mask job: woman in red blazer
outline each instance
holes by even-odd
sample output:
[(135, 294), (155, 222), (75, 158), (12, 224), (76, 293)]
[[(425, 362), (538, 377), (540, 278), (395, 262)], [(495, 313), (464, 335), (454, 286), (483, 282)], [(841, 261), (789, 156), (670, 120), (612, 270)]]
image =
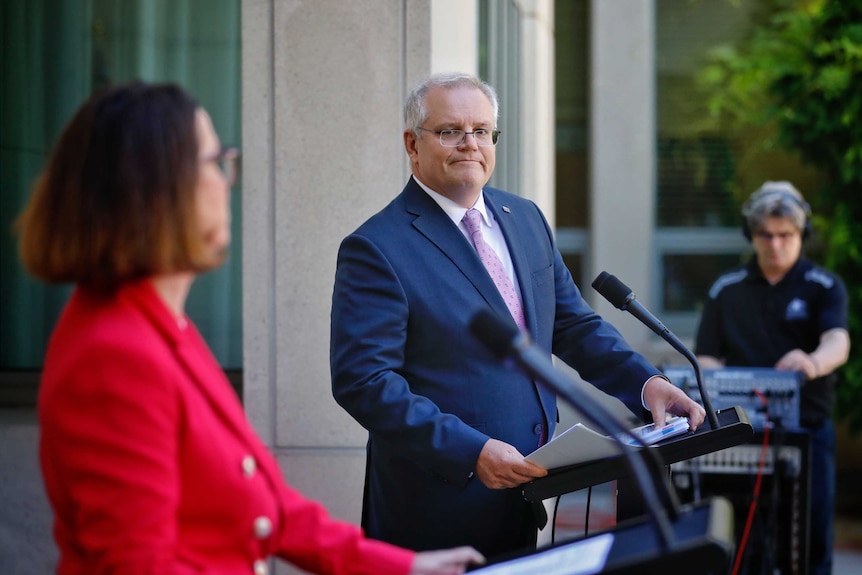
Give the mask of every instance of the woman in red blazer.
[(421, 574), (462, 573), (468, 564), (484, 560), (472, 547), (417, 553), (365, 538), (357, 527), (330, 518), (320, 504), (310, 501), (286, 484), (276, 462), (253, 430), (222, 371), (183, 308), (195, 275), (222, 264), (229, 242), (229, 188), (235, 177), (236, 150), (222, 148), (208, 115), (178, 86), (137, 83), (97, 92), (83, 105), (63, 132), (18, 223), (21, 258), (31, 273), (50, 282), (74, 282), (77, 286), (52, 335), (45, 361), (39, 401), (40, 457), (46, 489), (55, 514), (54, 535), (60, 551), (60, 575), (135, 574), (261, 574), (269, 572), (269, 556), (277, 556), (315, 573)]

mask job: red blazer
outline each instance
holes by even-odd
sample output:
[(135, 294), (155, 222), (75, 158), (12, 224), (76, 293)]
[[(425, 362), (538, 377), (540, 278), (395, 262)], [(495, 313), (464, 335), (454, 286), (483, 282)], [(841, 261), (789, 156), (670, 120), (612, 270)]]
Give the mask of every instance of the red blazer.
[(39, 398), (40, 456), (45, 486), (55, 514), (54, 535), (60, 551), (59, 574), (86, 574), (266, 574), (266, 557), (276, 555), (307, 571), (325, 573), (405, 574), (409, 571), (414, 553), (366, 538), (356, 526), (330, 518), (320, 504), (306, 499), (286, 484), (277, 463), (252, 429), (231, 386), (192, 323), (180, 327), (148, 280), (126, 286), (111, 298), (97, 298), (76, 289), (61, 317), (48, 346)]

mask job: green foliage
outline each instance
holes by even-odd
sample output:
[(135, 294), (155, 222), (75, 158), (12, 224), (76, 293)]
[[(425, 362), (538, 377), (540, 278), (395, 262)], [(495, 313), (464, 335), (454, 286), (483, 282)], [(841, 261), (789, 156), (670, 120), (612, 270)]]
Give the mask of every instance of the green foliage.
[[(817, 168), (825, 176), (826, 186), (806, 194), (818, 215), (815, 222), (826, 249), (825, 265), (839, 274), (848, 286), (851, 342), (862, 348), (862, 187), (862, 2), (841, 0), (810, 0), (791, 2), (775, 2), (772, 13), (755, 27), (752, 34), (739, 44), (715, 49), (699, 80), (714, 94), (709, 103), (710, 111), (722, 122), (742, 131), (770, 126), (776, 140), (763, 145), (780, 147), (796, 152), (803, 161)], [(851, 346), (850, 360), (841, 371), (843, 379), (838, 392), (837, 419), (848, 421), (855, 431), (862, 430), (862, 351)]]

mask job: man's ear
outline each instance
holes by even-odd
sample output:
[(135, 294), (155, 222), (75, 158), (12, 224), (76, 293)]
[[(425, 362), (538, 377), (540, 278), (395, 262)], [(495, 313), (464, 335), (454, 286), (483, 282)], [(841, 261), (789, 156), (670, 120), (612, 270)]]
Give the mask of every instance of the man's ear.
[(414, 131), (409, 129), (404, 131), (403, 136), (404, 141), (405, 149), (408, 155), (412, 160), (418, 152), (417, 147), (417, 140), (418, 138)]

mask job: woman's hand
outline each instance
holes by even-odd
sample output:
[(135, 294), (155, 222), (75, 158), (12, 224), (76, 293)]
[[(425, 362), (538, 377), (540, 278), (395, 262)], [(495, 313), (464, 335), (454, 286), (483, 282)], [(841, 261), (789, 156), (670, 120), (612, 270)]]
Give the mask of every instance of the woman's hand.
[(450, 549), (420, 552), (416, 553), (409, 575), (460, 575), (465, 573), (467, 566), (473, 564), (479, 565), (485, 563), (485, 558), (473, 548), (468, 546), (464, 546)]

